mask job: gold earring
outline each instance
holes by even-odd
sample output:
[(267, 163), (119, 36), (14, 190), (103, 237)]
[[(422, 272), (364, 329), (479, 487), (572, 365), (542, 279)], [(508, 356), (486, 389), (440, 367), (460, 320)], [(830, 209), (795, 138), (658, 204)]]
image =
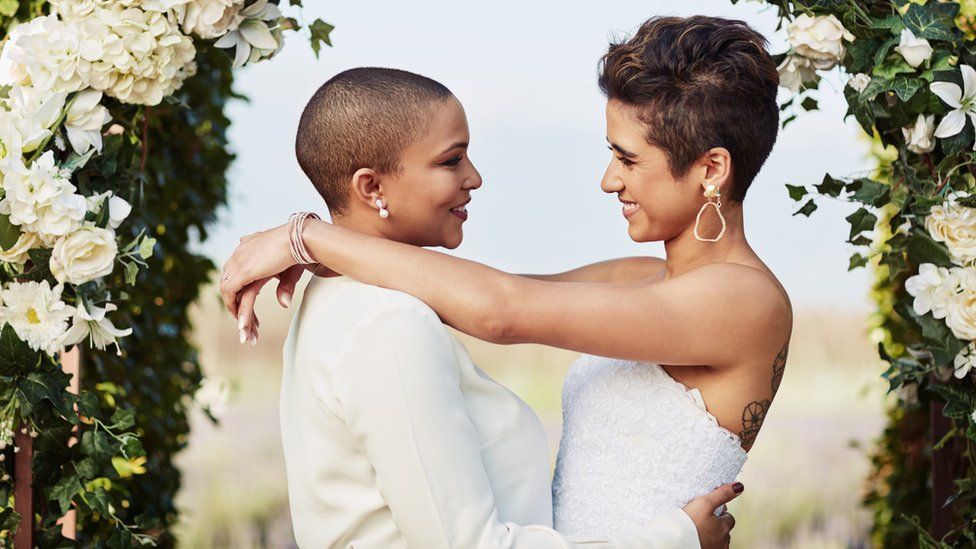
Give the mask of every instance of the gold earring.
[[(714, 184), (708, 184), (703, 194), (706, 198), (706, 202), (703, 204), (696, 217), (696, 222), (694, 230), (694, 235), (697, 240), (704, 241), (715, 242), (722, 238), (726, 229), (726, 223), (721, 212), (721, 199), (719, 190)], [(718, 236), (713, 239), (702, 238), (698, 233), (700, 219), (706, 207), (710, 204), (714, 206), (717, 213), (722, 224), (722, 228)]]

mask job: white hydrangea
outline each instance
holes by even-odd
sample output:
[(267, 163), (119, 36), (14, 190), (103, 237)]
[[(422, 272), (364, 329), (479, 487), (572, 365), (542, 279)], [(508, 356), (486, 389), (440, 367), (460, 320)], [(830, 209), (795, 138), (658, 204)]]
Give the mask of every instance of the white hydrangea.
[(275, 26), (273, 32), (267, 21), (276, 21), (281, 18), (281, 12), (277, 5), (269, 3), (268, 0), (258, 0), (254, 3), (241, 10), (240, 14), (244, 19), (237, 28), (229, 32), (214, 43), (215, 48), (236, 48), (233, 66), (238, 67), (248, 62), (254, 62), (263, 58), (270, 58), (282, 48), (283, 42), (280, 26)]
[(146, 11), (161, 12), (167, 12), (188, 2), (191, 0), (49, 0), (52, 10), (60, 15), (64, 19), (75, 19), (91, 15), (97, 7), (108, 7), (114, 4), (127, 8), (133, 7), (140, 8)]
[(41, 350), (50, 354), (56, 352), (66, 331), (69, 318), (74, 314), (75, 308), (61, 301), (63, 286), (59, 284), (52, 288), (46, 279), (40, 282), (32, 281), (21, 283), (13, 282), (0, 291), (2, 302), (0, 306), (0, 317), (12, 327), (20, 338), (26, 342), (33, 350)]
[(115, 345), (117, 354), (121, 355), (121, 351), (118, 346), (117, 338), (127, 336), (132, 333), (132, 328), (119, 329), (106, 317), (107, 313), (118, 309), (114, 303), (106, 303), (104, 308), (91, 305), (92, 310), (88, 311), (85, 305), (81, 302), (76, 309), (71, 328), (66, 331), (60, 343), (66, 346), (77, 344), (87, 339), (96, 349), (103, 350), (109, 345)]
[(58, 239), (54, 246), (50, 260), (50, 271), (57, 281), (63, 283), (80, 284), (112, 273), (118, 249), (114, 231), (104, 228), (89, 225), (85, 225), (69, 234)]
[(80, 227), (86, 214), (86, 200), (75, 192), (76, 188), (70, 181), (70, 172), (56, 166), (53, 151), (48, 150), (25, 171), (7, 172), (4, 178), (3, 187), (6, 194), (0, 202), (0, 213), (8, 214), (12, 224), (21, 226), (21, 230), (38, 233), (46, 245), (51, 245), (56, 237), (65, 235)]
[(848, 81), (848, 85), (857, 92), (859, 93), (863, 92), (871, 81), (871, 77), (864, 73), (858, 73), (850, 77)]
[(245, 4), (244, 0), (191, 0), (175, 10), (181, 23), (183, 31), (188, 34), (194, 34), (205, 39), (211, 39), (220, 37), (231, 31), (237, 29), (244, 17), (241, 12)]
[(75, 22), (78, 26), (81, 39), (79, 70), (91, 86), (123, 102), (155, 106), (181, 86), (185, 78), (195, 73), (196, 67), (194, 63), (195, 50), (192, 40), (181, 32), (174, 18), (166, 13), (148, 12), (138, 8), (128, 8), (114, 3), (107, 7), (96, 7), (91, 15)]
[(100, 104), (103, 93), (96, 90), (88, 89), (80, 92), (73, 100), (66, 114), (64, 124), (69, 142), (76, 153), (83, 154), (92, 148), (100, 153), (102, 146), (102, 127), (112, 119), (108, 109)]
[(18, 116), (10, 111), (0, 109), (0, 183), (2, 183), (3, 175), (8, 171), (16, 170), (23, 165), (23, 140), (17, 125)]
[(934, 317), (938, 319), (945, 318), (949, 307), (956, 298), (957, 291), (959, 284), (959, 275), (943, 267), (938, 267), (931, 263), (924, 263), (919, 266), (919, 272), (905, 281), (905, 290), (914, 297), (913, 308), (917, 315), (925, 315), (931, 311)]
[(33, 19), (16, 26), (10, 33), (0, 53), (0, 84), (6, 85), (29, 86), (54, 92), (75, 92), (85, 87), (85, 81), (78, 69), (81, 50), (78, 27), (59, 20), (54, 14)]
[(10, 90), (9, 98), (11, 110), (12, 121), (21, 137), (21, 149), (23, 153), (29, 153), (35, 150), (45, 142), (52, 134), (52, 129), (62, 114), (67, 94), (66, 92), (52, 92), (40, 88), (16, 86)]

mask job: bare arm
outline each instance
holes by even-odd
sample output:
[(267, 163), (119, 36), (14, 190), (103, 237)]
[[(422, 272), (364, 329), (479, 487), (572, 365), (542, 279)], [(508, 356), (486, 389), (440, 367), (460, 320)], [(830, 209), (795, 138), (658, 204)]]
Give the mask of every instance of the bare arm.
[(476, 337), (498, 343), (535, 342), (591, 354), (677, 365), (729, 365), (740, 358), (749, 341), (773, 329), (785, 304), (775, 299), (756, 299), (756, 295), (768, 295), (769, 277), (750, 267), (726, 263), (706, 265), (680, 277), (652, 284), (607, 284), (587, 282), (551, 282), (522, 277), (449, 255), (374, 237), (318, 221), (305, 226), (304, 241), (314, 258), (335, 271), (367, 283), (403, 291), (424, 300), (447, 324)]
[(519, 275), (538, 280), (554, 282), (591, 282), (614, 283), (636, 282), (647, 279), (660, 272), (665, 267), (665, 260), (655, 257), (645, 256), (643, 257), (629, 257), (619, 258), (598, 262), (555, 274), (529, 274)]

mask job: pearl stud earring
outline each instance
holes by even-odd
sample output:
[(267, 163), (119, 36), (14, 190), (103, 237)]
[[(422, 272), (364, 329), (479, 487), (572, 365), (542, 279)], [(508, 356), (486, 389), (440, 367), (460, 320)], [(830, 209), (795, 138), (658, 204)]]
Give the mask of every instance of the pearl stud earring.
[(389, 212), (385, 207), (383, 203), (382, 199), (376, 199), (376, 206), (381, 209), (379, 211), (379, 216), (384, 219), (389, 218)]

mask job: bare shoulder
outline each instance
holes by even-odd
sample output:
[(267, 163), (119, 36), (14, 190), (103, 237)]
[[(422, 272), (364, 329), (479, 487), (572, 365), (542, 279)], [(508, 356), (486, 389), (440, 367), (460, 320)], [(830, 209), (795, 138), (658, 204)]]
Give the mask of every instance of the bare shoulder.
[(689, 283), (701, 288), (704, 295), (721, 296), (720, 300), (712, 304), (717, 307), (727, 307), (727, 314), (740, 321), (751, 323), (753, 329), (761, 329), (769, 335), (778, 333), (788, 338), (792, 328), (793, 311), (789, 295), (783, 286), (771, 271), (763, 265), (755, 266), (729, 262), (717, 262), (701, 266), (685, 274)]

